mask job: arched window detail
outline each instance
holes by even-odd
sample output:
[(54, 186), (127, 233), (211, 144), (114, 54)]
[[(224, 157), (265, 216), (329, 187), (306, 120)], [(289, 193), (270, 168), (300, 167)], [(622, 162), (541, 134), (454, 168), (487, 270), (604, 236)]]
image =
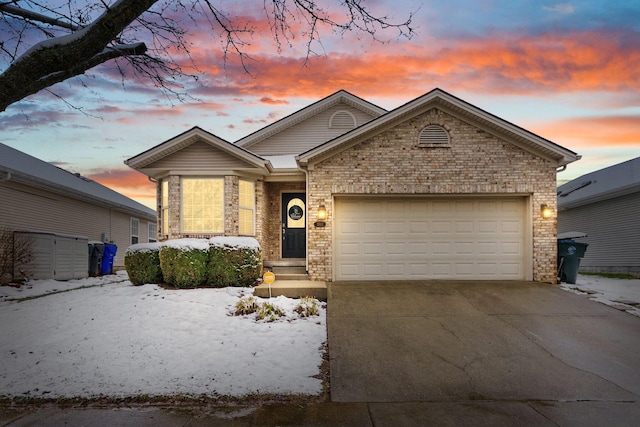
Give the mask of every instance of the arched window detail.
[(352, 129), (356, 127), (356, 121), (355, 116), (350, 112), (345, 110), (341, 110), (334, 113), (331, 117), (329, 121), (329, 128), (334, 129)]
[(449, 133), (446, 129), (438, 125), (432, 124), (425, 127), (420, 133), (418, 139), (418, 147), (448, 147), (451, 145), (451, 141)]

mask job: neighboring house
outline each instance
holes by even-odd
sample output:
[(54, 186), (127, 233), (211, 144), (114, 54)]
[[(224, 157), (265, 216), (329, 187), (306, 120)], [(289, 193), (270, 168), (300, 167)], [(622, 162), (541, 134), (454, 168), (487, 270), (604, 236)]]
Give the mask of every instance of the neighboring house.
[(0, 226), (16, 231), (55, 233), (85, 237), (89, 240), (111, 242), (118, 246), (114, 266), (124, 266), (124, 251), (132, 243), (153, 241), (157, 239), (157, 220), (155, 211), (114, 191), (78, 174), (74, 174), (0, 143), (0, 222)]
[[(128, 160), (124, 163), (158, 181), (159, 239), (221, 235), (254, 235), (261, 244), (266, 263), (294, 259), (306, 266), (310, 280), (472, 279), (556, 281), (556, 169), (581, 158), (575, 153), (501, 119), (437, 88), (389, 112), (345, 91), (339, 91), (231, 144), (197, 126)], [(543, 205), (552, 209), (553, 217), (543, 219), (541, 212)]]
[(588, 237), (576, 240), (589, 244), (579, 270), (589, 272), (602, 272), (625, 273), (640, 276), (640, 157), (579, 177), (563, 185), (558, 188), (558, 232), (578, 231), (586, 233)]

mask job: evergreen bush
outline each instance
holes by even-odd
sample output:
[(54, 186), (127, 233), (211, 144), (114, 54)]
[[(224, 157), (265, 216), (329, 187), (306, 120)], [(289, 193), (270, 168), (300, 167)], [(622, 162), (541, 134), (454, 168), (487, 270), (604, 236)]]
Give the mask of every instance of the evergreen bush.
[(256, 240), (251, 238), (223, 237), (217, 237), (210, 240), (209, 256), (208, 277), (207, 283), (211, 286), (216, 287), (223, 287), (228, 286), (241, 287), (253, 285), (261, 275), (262, 268), (261, 252)]
[(156, 284), (163, 283), (163, 276), (161, 267), (159, 254), (162, 244), (158, 243), (151, 243), (147, 244), (135, 244), (129, 247), (126, 252), (124, 262), (127, 273), (132, 284), (136, 285), (151, 284)]
[(189, 239), (179, 239), (165, 242), (166, 246), (162, 247), (159, 254), (160, 264), (165, 283), (178, 288), (194, 288), (206, 284), (207, 279), (208, 253), (208, 245), (205, 240)]

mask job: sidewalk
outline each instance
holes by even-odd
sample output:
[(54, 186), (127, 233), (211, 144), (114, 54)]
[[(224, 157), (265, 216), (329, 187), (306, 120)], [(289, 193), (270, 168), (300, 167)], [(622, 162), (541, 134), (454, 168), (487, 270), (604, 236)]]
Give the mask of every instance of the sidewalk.
[(233, 427), (254, 426), (347, 426), (351, 427), (420, 426), (426, 425), (441, 426), (459, 426), (463, 425), (486, 426), (555, 426), (559, 425), (580, 427), (610, 425), (613, 419), (616, 426), (635, 426), (640, 416), (640, 404), (627, 402), (560, 402), (470, 401), (460, 402), (355, 403), (326, 403), (303, 405), (271, 404), (260, 407), (241, 407), (225, 410), (221, 408), (159, 408), (155, 407), (135, 408), (77, 408), (61, 409), (54, 407), (46, 407), (20, 414), (0, 408), (0, 425), (14, 427), (41, 426), (47, 427), (70, 426), (115, 426), (120, 427), (229, 426)]

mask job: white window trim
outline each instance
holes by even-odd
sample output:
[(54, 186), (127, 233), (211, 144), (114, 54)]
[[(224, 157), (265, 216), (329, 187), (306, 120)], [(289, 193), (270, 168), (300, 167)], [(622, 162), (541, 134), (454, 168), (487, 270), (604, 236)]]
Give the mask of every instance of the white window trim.
[(153, 222), (148, 222), (148, 240), (150, 243), (153, 242), (157, 242), (157, 226), (158, 225)]
[[(131, 244), (140, 243), (139, 232), (140, 234), (140, 222), (138, 218), (131, 217), (130, 220), (130, 242)], [(135, 242), (133, 241), (134, 237), (135, 237), (137, 241)]]
[[(216, 176), (180, 176), (180, 232), (184, 234), (219, 234), (224, 233), (225, 227), (225, 221), (227, 213), (225, 206), (225, 181), (224, 177)], [(222, 219), (221, 230), (193, 230), (185, 231), (184, 222), (184, 188), (183, 181), (187, 179), (218, 180), (222, 182), (222, 193), (221, 197), (222, 213)]]
[[(245, 182), (249, 183), (253, 185), (253, 206), (249, 207), (244, 206), (240, 204), (240, 197), (238, 197), (238, 222), (240, 215), (240, 211), (245, 210), (250, 210), (252, 214), (252, 232), (249, 234), (241, 234), (239, 229), (239, 235), (255, 236), (256, 230), (256, 198), (255, 193), (256, 195), (256, 185), (255, 181), (248, 180), (244, 179), (240, 179), (239, 182)], [(238, 186), (238, 190), (239, 192), (240, 183)]]
[[(160, 228), (161, 234), (165, 235), (169, 235), (169, 178), (164, 178), (161, 182), (161, 188), (160, 203), (161, 207), (160, 218)], [(167, 204), (165, 205), (164, 195), (165, 191), (165, 184), (166, 186), (166, 200)]]

